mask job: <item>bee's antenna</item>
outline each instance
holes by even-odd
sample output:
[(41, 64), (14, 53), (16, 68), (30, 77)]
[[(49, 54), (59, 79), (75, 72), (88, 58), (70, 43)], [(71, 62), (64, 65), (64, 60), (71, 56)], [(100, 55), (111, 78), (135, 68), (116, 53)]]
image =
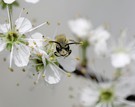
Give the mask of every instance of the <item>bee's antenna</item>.
[(49, 43), (55, 43), (61, 46), (59, 42), (55, 41), (49, 41)]
[(78, 44), (82, 44), (79, 42), (75, 42), (66, 44), (67, 45)]

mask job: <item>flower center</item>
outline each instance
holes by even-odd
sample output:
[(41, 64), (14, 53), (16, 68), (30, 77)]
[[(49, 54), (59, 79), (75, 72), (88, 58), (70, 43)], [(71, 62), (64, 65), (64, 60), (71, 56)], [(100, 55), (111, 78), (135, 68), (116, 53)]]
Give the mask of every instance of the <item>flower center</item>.
[(9, 32), (7, 35), (7, 40), (12, 43), (17, 41), (19, 36), (17, 33), (13, 32)]
[(21, 43), (27, 45), (28, 45), (28, 42), (24, 39), (26, 38), (25, 35), (20, 35), (20, 34), (16, 32), (11, 31), (7, 33), (6, 37), (7, 45), (6, 44), (7, 49), (11, 51), (12, 47), (14, 44), (15, 43), (19, 43), (17, 44)]
[(37, 56), (36, 60), (35, 58), (34, 61), (36, 65), (35, 68), (36, 66), (36, 71), (39, 72), (43, 70), (44, 68), (44, 64), (42, 60), (42, 56)]
[(106, 102), (110, 101), (114, 98), (114, 94), (112, 90), (108, 89), (106, 90), (102, 90), (100, 94), (100, 101)]

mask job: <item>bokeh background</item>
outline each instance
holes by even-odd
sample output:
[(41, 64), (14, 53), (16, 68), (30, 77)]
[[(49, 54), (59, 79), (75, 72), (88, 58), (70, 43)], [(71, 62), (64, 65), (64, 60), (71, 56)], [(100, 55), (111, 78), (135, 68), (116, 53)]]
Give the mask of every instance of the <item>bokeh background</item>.
[[(85, 17), (90, 19), (94, 27), (95, 28), (102, 24), (106, 24), (109, 26), (109, 30), (113, 36), (117, 38), (120, 34), (120, 30), (127, 28), (129, 36), (135, 35), (135, 0), (40, 0), (39, 4), (32, 5), (27, 3), (22, 0), (17, 0), (21, 3), (19, 8), (14, 8), (14, 21), (18, 17), (20, 12), (21, 8), (25, 7), (29, 13), (27, 17), (32, 20), (34, 25), (37, 25), (45, 21), (49, 21), (51, 25), (47, 26), (47, 25), (38, 30), (42, 32), (45, 36), (52, 36), (57, 28), (57, 23), (62, 23), (58, 28), (57, 34), (63, 33), (70, 37), (72, 37), (71, 31), (69, 30), (67, 22), (71, 19), (75, 18), (79, 16)], [(89, 84), (89, 80), (84, 79), (84, 78), (73, 75), (69, 78), (66, 78), (59, 84), (51, 86), (41, 82), (36, 86), (33, 84), (34, 80), (28, 75), (31, 75), (27, 69), (25, 73), (20, 69), (19, 69), (14, 66), (14, 72), (10, 72), (8, 68), (9, 63), (2, 60), (6, 57), (7, 61), (9, 54), (6, 52), (2, 52), (0, 55), (0, 107), (73, 107), (79, 104), (79, 97), (78, 93), (79, 93), (81, 89)], [(0, 10), (0, 23), (4, 23), (4, 21), (7, 16), (6, 10)], [(76, 56), (78, 56), (77, 49), (72, 53)], [(101, 64), (98, 68), (102, 68)]]

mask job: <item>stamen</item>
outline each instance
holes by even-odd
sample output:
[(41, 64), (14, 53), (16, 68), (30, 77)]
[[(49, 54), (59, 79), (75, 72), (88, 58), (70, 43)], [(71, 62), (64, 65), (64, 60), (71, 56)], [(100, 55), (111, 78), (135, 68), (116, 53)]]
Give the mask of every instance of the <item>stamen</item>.
[(46, 39), (36, 39), (30, 38), (26, 38), (23, 40), (31, 41), (35, 41), (39, 40), (44, 41)]
[(15, 85), (19, 87), (21, 85), (18, 83)]
[(22, 71), (25, 72), (26, 71), (23, 67)]
[(6, 58), (3, 59), (5, 63), (6, 59)]
[(37, 84), (40, 78), (41, 74), (42, 73), (39, 73), (37, 78), (36, 83)]
[[(23, 20), (20, 26), (17, 30), (21, 28), (22, 27), (24, 26), (22, 26), (24, 22), (27, 17), (28, 12), (26, 12), (25, 17), (24, 15)], [(25, 8), (22, 9), (25, 10)], [(20, 14), (22, 14), (21, 12)], [(21, 16), (19, 18), (22, 16), (18, 15)]]
[(57, 28), (56, 26), (55, 31), (52, 38), (54, 39), (58, 31), (58, 26)]
[(30, 32), (39, 28), (46, 24), (48, 24), (48, 22), (45, 22), (31, 29), (27, 32), (26, 33)]
[(19, 19), (22, 15), (22, 13), (25, 9), (26, 8), (22, 8), (20, 14), (19, 15)]
[(13, 68), (9, 68), (9, 69), (12, 73), (14, 71)]
[(12, 23), (11, 10), (9, 8), (8, 4), (7, 7), (8, 19), (10, 26), (10, 31), (12, 28)]
[(12, 46), (10, 56), (10, 69), (12, 65), (13, 53), (13, 44)]

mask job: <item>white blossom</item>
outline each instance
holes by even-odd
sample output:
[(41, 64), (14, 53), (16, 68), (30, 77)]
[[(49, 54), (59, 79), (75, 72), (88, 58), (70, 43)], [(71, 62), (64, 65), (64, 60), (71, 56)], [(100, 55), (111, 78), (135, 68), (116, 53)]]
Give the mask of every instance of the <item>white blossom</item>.
[(112, 44), (109, 48), (110, 52), (109, 54), (111, 58), (111, 62), (113, 67), (118, 68), (122, 68), (130, 64), (133, 59), (134, 61), (135, 57), (135, 50), (134, 52), (135, 43), (133, 39), (132, 41), (127, 38), (126, 37), (126, 31), (123, 31), (119, 39), (117, 40), (119, 41), (114, 41), (116, 42)]
[[(39, 2), (41, 0), (25, 0), (26, 2), (35, 4)], [(17, 0), (2, 0), (7, 4), (11, 4)]]
[(12, 4), (15, 0), (3, 0), (4, 2), (8, 4)]
[[(31, 64), (35, 65), (37, 72), (39, 72), (37, 81), (38, 83), (38, 79), (39, 80), (41, 76), (45, 76), (43, 77), (46, 82), (50, 84), (56, 84), (60, 82), (60, 80), (65, 76), (63, 75), (69, 74), (65, 72), (73, 72), (75, 69), (76, 65), (75, 61), (71, 58), (70, 57), (64, 58), (57, 58), (54, 54), (55, 48), (55, 44), (51, 43), (48, 42), (52, 40), (50, 39), (45, 37), (44, 39), (42, 35), (43, 34), (37, 33), (35, 33), (35, 34), (31, 36), (33, 37), (28, 41), (30, 42), (29, 45), (32, 46), (33, 49), (31, 58), (33, 63)], [(59, 67), (59, 63), (64, 69), (64, 70)], [(47, 39), (46, 44), (43, 44), (45, 39), (46, 41)], [(31, 43), (32, 42), (34, 43)], [(39, 62), (41, 63), (38, 63)], [(65, 70), (67, 71), (64, 71)]]
[(89, 35), (90, 30), (92, 29), (92, 25), (90, 21), (86, 19), (82, 18), (77, 18), (79, 19), (71, 20), (68, 22), (69, 26), (69, 27), (73, 33), (77, 36), (82, 39), (85, 38), (87, 38)]
[(108, 51), (107, 45), (107, 41), (110, 37), (110, 33), (106, 30), (105, 29), (103, 26), (102, 27), (98, 27), (97, 29), (91, 31), (90, 34), (89, 40), (90, 44), (94, 45), (94, 49), (97, 55), (103, 55), (107, 54), (107, 49)]
[(39, 2), (41, 0), (25, 0), (26, 2), (35, 4)]
[(13, 59), (15, 63), (18, 67), (22, 67), (27, 65), (29, 61), (30, 52), (30, 48), (28, 46), (28, 40), (26, 39), (30, 38), (26, 36), (26, 34), (34, 30), (47, 23), (47, 22), (44, 23), (36, 27), (32, 28), (32, 24), (31, 23), (27, 18), (23, 17), (20, 14), (20, 16), (15, 22), (15, 24), (13, 24), (11, 19), (11, 15), (8, 8), (7, 7), (8, 11), (8, 17), (9, 23), (4, 24), (0, 24), (0, 42), (1, 46), (0, 47), (0, 51), (3, 51), (5, 48), (9, 50), (10, 52), (10, 68), (12, 64), (12, 59)]
[(86, 107), (94, 107), (92, 106), (97, 107), (119, 107), (127, 105), (126, 106), (126, 107), (133, 106), (135, 106), (135, 104), (131, 102), (125, 100), (125, 98), (129, 95), (130, 95), (131, 91), (130, 93), (131, 90), (127, 90), (127, 85), (125, 84), (120, 84), (122, 83), (117, 81), (116, 83), (114, 82), (105, 82), (101, 83), (103, 82), (98, 83), (92, 82), (91, 83), (90, 87), (87, 87), (82, 90), (80, 94), (80, 99), (81, 105), (85, 106)]

